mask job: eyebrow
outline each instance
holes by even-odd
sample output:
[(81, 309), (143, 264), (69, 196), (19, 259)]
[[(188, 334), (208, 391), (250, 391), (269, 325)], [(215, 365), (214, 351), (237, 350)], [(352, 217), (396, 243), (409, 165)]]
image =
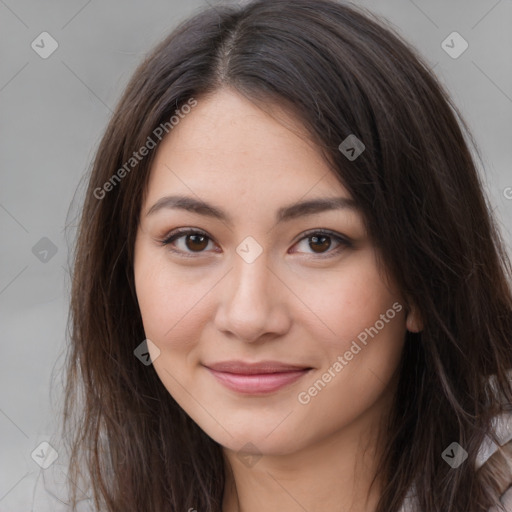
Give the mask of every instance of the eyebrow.
[[(289, 221), (302, 216), (310, 215), (326, 211), (334, 210), (347, 209), (358, 210), (356, 203), (353, 199), (344, 197), (334, 197), (332, 198), (317, 198), (292, 204), (281, 208), (277, 211), (276, 218), (277, 222)], [(186, 196), (166, 196), (161, 198), (147, 211), (146, 216), (148, 216), (164, 209), (179, 209), (220, 220), (231, 226), (233, 225), (233, 219), (225, 212), (221, 209), (199, 199)]]

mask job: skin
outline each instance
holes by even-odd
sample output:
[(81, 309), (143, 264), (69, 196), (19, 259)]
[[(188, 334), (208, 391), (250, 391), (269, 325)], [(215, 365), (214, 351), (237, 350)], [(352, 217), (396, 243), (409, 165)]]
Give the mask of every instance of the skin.
[[(368, 491), (381, 445), (376, 443), (378, 426), (389, 409), (396, 385), (396, 371), (407, 329), (418, 332), (422, 326), (413, 307), (407, 307), (395, 285), (378, 270), (375, 249), (367, 235), (361, 214), (355, 209), (329, 210), (276, 224), (275, 211), (296, 202), (321, 197), (350, 197), (296, 121), (282, 113), (278, 121), (232, 90), (226, 88), (199, 99), (198, 104), (158, 146), (143, 204), (135, 247), (134, 269), (137, 295), (146, 336), (161, 352), (152, 351), (154, 369), (170, 394), (209, 436), (223, 446), (227, 478), (223, 506), (223, 512), (274, 510), (285, 512), (336, 510), (375, 511), (381, 481)], [(240, 394), (221, 385), (203, 365), (234, 359), (249, 361), (275, 360), (314, 368), (307, 375), (280, 390), (260, 396)], [(298, 394), (309, 389), (365, 329), (374, 325), (397, 302), (403, 307), (308, 404), (299, 403)], [(179, 194), (201, 199), (226, 212), (233, 220), (233, 225), (189, 211), (166, 207), (147, 215), (148, 209), (164, 196)], [(203, 230), (208, 236), (202, 242), (183, 236), (169, 245), (160, 244), (176, 227)], [(250, 235), (263, 251), (251, 264), (244, 260), (235, 250)], [(332, 238), (315, 242), (306, 231), (323, 228), (351, 239), (351, 246), (343, 245)], [(249, 442), (254, 459), (239, 457), (238, 451)]]

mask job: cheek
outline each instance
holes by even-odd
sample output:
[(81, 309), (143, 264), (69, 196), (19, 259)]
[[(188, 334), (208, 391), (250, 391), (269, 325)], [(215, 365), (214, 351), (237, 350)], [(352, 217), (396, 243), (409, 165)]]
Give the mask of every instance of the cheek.
[(164, 386), (172, 397), (186, 410), (190, 409), (190, 396), (185, 390), (192, 389), (193, 383), (191, 370), (196, 360), (196, 352), (205, 314), (205, 303), (200, 300), (205, 295), (201, 281), (189, 282), (184, 273), (173, 272), (169, 264), (154, 257), (148, 252), (139, 254), (134, 267), (136, 291), (145, 334), (159, 349), (158, 357), (152, 358), (153, 368)]
[(140, 254), (134, 267), (136, 292), (146, 336), (157, 344), (161, 350), (165, 348), (179, 349), (181, 347), (190, 345), (195, 338), (194, 331), (201, 325), (200, 318), (204, 313), (204, 302), (203, 298), (208, 288), (208, 283), (203, 279), (199, 278), (195, 279), (191, 278), (191, 273), (173, 271), (172, 266), (161, 258), (152, 258), (149, 252)]
[[(301, 280), (297, 288), (297, 295), (302, 298), (309, 309), (309, 315), (305, 313), (303, 319), (310, 318), (310, 330), (316, 333), (315, 338), (322, 341), (322, 345), (325, 350), (346, 351), (350, 346), (351, 342), (378, 322), (377, 329), (387, 332), (392, 339), (395, 335), (400, 337), (405, 321), (399, 294), (390, 289), (378, 271), (372, 251), (362, 251), (357, 254), (339, 271), (327, 272), (312, 284), (312, 279)], [(381, 320), (381, 314), (386, 318)], [(398, 304), (393, 308), (394, 303)]]
[(305, 414), (310, 418), (322, 418), (322, 424), (318, 428), (325, 433), (332, 427), (347, 425), (377, 405), (388, 391), (400, 361), (406, 332), (404, 310), (399, 302), (383, 293), (379, 298), (365, 297), (363, 293), (356, 299), (345, 302), (346, 310), (334, 308), (331, 312), (331, 327), (337, 335), (330, 333), (329, 337), (317, 338), (322, 351), (322, 364), (309, 381), (304, 383), (296, 397)]
[[(399, 363), (405, 337), (405, 314), (400, 295), (389, 287), (378, 271), (373, 254), (361, 252), (344, 270), (319, 281), (315, 287), (307, 286), (309, 300), (308, 305), (320, 321), (316, 321), (313, 317), (309, 327), (311, 336), (317, 343), (317, 353), (321, 354), (321, 367), (316, 371), (313, 379), (301, 390), (303, 394), (298, 398), (301, 404), (309, 403), (314, 413), (331, 415), (332, 421), (342, 423), (359, 414), (376, 401), (390, 382)], [(306, 293), (306, 283), (302, 293)], [(340, 407), (331, 407), (336, 403)]]

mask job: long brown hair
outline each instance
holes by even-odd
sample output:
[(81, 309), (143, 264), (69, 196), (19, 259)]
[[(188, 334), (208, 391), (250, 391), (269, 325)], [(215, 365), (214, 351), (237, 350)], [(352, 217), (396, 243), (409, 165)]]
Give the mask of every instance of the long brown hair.
[[(385, 483), (377, 512), (397, 512), (408, 490), (414, 487), (420, 511), (483, 512), (496, 502), (502, 484), (488, 467), (475, 471), (476, 455), (495, 415), (511, 406), (512, 392), (507, 372), (512, 368), (512, 327), (511, 266), (492, 216), (469, 148), (475, 145), (459, 113), (426, 64), (397, 34), (364, 11), (328, 0), (262, 0), (241, 7), (219, 6), (201, 12), (181, 25), (153, 50), (137, 69), (118, 104), (100, 144), (90, 174), (75, 247), (63, 427), (63, 436), (70, 452), (69, 478), (72, 491), (88, 483), (97, 508), (111, 512), (188, 511), (220, 512), (225, 478), (221, 446), (206, 435), (185, 413), (162, 384), (152, 366), (142, 364), (133, 351), (145, 338), (134, 286), (133, 251), (140, 210), (155, 150), (126, 166), (159, 127), (192, 98), (197, 101), (224, 86), (232, 87), (262, 108), (284, 107), (302, 123), (336, 175), (360, 207), (369, 233), (385, 266), (410, 304), (416, 304), (425, 323), (422, 333), (407, 333), (399, 375), (398, 390), (386, 430), (387, 444), (379, 469)], [(455, 440), (469, 453), (468, 460), (455, 471), (441, 458), (441, 452)], [(365, 152), (351, 162), (337, 147), (351, 133), (365, 143)]]

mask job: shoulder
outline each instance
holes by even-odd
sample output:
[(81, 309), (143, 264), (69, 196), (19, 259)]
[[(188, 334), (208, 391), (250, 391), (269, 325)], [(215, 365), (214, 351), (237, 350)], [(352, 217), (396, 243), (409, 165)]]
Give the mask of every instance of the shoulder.
[(476, 469), (480, 469), (485, 464), (493, 457), (500, 452), (508, 459), (512, 454), (512, 410), (494, 417), (492, 421), (492, 428), (497, 439), (497, 443), (488, 435), (482, 444), (477, 455), (476, 465)]
[(488, 512), (512, 512), (512, 486), (510, 486), (501, 497), (500, 500), (502, 508), (501, 509), (496, 506), (491, 508)]
[[(488, 435), (482, 444), (476, 458), (476, 470), (486, 467), (491, 468), (496, 468), (494, 476), (498, 477), (501, 483), (500, 491), (501, 495), (500, 499), (501, 507), (495, 506), (490, 508), (488, 512), (512, 512), (512, 411), (494, 417), (492, 424), (493, 431), (496, 436), (494, 440)], [(418, 512), (418, 506), (415, 499), (414, 484), (409, 490), (399, 512)]]
[(493, 475), (499, 483), (501, 496), (500, 501), (503, 508), (493, 507), (488, 512), (512, 512), (512, 412), (507, 412), (497, 416), (493, 420), (493, 429), (495, 438), (487, 437), (480, 448), (477, 458), (476, 469), (489, 468), (493, 473)]

